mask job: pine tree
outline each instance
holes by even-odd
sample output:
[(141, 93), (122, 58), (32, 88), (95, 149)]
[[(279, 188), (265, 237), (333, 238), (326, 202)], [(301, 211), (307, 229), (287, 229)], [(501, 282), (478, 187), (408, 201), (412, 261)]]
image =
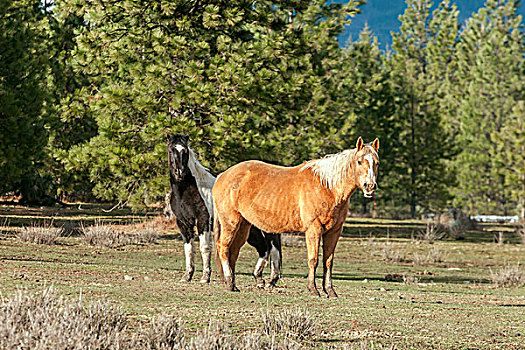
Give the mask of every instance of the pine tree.
[[(396, 158), (399, 146), (398, 136), (400, 132), (394, 116), (395, 107), (389, 82), (390, 75), (385, 65), (387, 57), (381, 53), (377, 39), (366, 25), (359, 37), (358, 41), (349, 44), (344, 51), (345, 67), (344, 65), (345, 84), (348, 88), (346, 94), (346, 99), (350, 109), (350, 113), (355, 118), (348, 118), (348, 130), (344, 138), (346, 142), (341, 148), (350, 148), (354, 146), (350, 143), (361, 135), (365, 140), (372, 140), (377, 136), (380, 140), (380, 167), (379, 186), (382, 190), (377, 192), (377, 199), (383, 209), (387, 203), (397, 199), (398, 195), (395, 191), (398, 172)], [(367, 205), (369, 200), (363, 197), (352, 196), (352, 204), (361, 203), (363, 213), (368, 212)]]
[(98, 134), (85, 143), (71, 147), (68, 168), (87, 172), (94, 183), (95, 194), (101, 198), (139, 205), (157, 200), (166, 188), (166, 149), (164, 138), (165, 132), (189, 132), (201, 160), (215, 172), (247, 158), (265, 159), (287, 165), (323, 148), (324, 136), (335, 133), (335, 126), (345, 118), (342, 111), (330, 106), (328, 100), (333, 97), (330, 76), (338, 71), (338, 48), (336, 36), (342, 29), (347, 16), (355, 12), (356, 1), (345, 5), (312, 3), (308, 1), (272, 2), (260, 1), (198, 2), (176, 1), (169, 2), (124, 0), (69, 1), (63, 0), (63, 10), (83, 17), (86, 23), (78, 37), (73, 63), (77, 72), (84, 74), (90, 81), (90, 87), (83, 90), (83, 99), (96, 121)]
[(0, 194), (11, 193), (21, 195), (25, 202), (41, 202), (46, 191), (46, 179), (42, 178), (40, 171), (43, 167), (48, 134), (44, 126), (47, 121), (46, 106), (49, 96), (46, 81), (49, 65), (49, 58), (45, 49), (48, 24), (44, 15), (41, 0), (13, 0), (0, 2), (0, 169)]
[(457, 170), (459, 183), (455, 192), (457, 205), (468, 206), (471, 212), (518, 213), (521, 206), (521, 216), (524, 217), (525, 178), (524, 125), (524, 38), (522, 20), (517, 14), (518, 1), (488, 0), (482, 8), (468, 20), (457, 50), (457, 84), (451, 86), (449, 96), (452, 108), (449, 118), (457, 138), (460, 152), (453, 164)]
[(396, 118), (401, 132), (399, 136), (401, 146), (397, 155), (397, 164), (406, 168), (398, 174), (398, 191), (407, 193), (411, 216), (415, 218), (417, 206), (427, 210), (439, 210), (449, 198), (448, 188), (452, 182), (450, 174), (446, 171), (445, 160), (451, 157), (453, 148), (449, 137), (444, 128), (442, 117), (442, 91), (450, 71), (448, 65), (452, 59), (457, 36), (457, 9), (447, 1), (442, 2), (437, 10), (431, 15), (432, 2), (427, 0), (406, 0), (407, 8), (404, 14), (400, 16), (401, 24), (400, 33), (393, 35), (391, 67), (391, 79), (396, 105)]

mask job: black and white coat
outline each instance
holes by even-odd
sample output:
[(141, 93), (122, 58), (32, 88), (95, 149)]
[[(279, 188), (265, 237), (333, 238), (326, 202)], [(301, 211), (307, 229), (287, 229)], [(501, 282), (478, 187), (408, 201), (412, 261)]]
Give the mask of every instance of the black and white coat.
[[(169, 153), (178, 153), (174, 160), (169, 156), (170, 162), (176, 164), (186, 164), (189, 170), (181, 181), (177, 181), (177, 174), (170, 171), (171, 192), (166, 196), (169, 206), (165, 212), (176, 217), (178, 226), (180, 214), (183, 228), (179, 226), (185, 246), (186, 266), (186, 272), (182, 280), (189, 281), (194, 272), (193, 255), (193, 235), (189, 234), (188, 225), (193, 223), (199, 233), (200, 248), (204, 265), (202, 282), (209, 281), (210, 271), (210, 233), (213, 228), (213, 206), (212, 189), (216, 179), (197, 159), (193, 151), (187, 144), (188, 139), (187, 135), (168, 135), (168, 141)], [(253, 275), (257, 282), (258, 286), (263, 287), (265, 282), (262, 276), (264, 267), (270, 259), (271, 265), (271, 271), (270, 286), (274, 286), (280, 277), (280, 270), (282, 258), (281, 239), (280, 234), (267, 234), (252, 225), (248, 239), (248, 243), (257, 249), (259, 256)]]

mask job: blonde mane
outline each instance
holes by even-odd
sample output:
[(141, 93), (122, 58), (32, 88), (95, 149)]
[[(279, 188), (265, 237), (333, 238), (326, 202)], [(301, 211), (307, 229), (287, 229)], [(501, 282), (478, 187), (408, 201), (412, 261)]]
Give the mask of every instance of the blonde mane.
[(210, 216), (211, 218), (213, 215), (213, 208), (212, 189), (216, 179), (197, 159), (195, 154), (193, 150), (188, 146), (189, 154), (189, 158), (188, 165), (192, 174), (196, 180), (198, 190), (205, 203)]
[[(339, 153), (327, 155), (322, 158), (308, 161), (301, 167), (300, 171), (303, 171), (307, 169), (311, 169), (313, 173), (319, 177), (321, 184), (331, 190), (333, 190), (346, 180), (352, 161), (358, 149), (354, 148), (354, 149), (345, 150)], [(377, 155), (377, 153), (373, 147), (366, 147), (370, 145), (364, 147), (370, 149), (373, 153)]]

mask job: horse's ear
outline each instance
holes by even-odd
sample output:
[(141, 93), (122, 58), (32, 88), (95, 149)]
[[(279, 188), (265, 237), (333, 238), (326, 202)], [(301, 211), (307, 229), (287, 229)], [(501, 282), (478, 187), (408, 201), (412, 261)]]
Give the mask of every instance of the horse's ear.
[(356, 144), (357, 152), (358, 152), (363, 148), (364, 144), (363, 139), (360, 137), (359, 137)]
[(379, 139), (377, 138), (373, 141), (372, 146), (377, 152), (379, 149)]
[(165, 134), (166, 136), (167, 141), (171, 141), (170, 140), (172, 136), (173, 135), (171, 135), (168, 133)]
[(185, 143), (187, 143), (189, 139), (189, 134), (185, 133), (187, 134), (182, 135), (182, 139), (183, 139)]

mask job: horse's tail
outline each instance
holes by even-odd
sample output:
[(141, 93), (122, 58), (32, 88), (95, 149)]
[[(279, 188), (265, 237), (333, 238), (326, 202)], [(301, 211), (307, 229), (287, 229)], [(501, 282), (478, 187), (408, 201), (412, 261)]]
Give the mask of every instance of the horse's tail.
[(220, 261), (218, 248), (218, 244), (220, 237), (221, 230), (219, 218), (217, 210), (215, 205), (214, 204), (213, 213), (213, 229), (214, 233), (215, 253), (215, 262), (217, 266), (217, 270), (223, 280), (224, 278), (224, 274), (221, 261)]

